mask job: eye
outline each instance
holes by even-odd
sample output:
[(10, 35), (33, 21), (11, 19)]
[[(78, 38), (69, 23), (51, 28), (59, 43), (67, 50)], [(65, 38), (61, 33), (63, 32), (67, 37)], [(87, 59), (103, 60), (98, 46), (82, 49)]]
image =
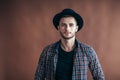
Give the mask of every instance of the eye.
[(69, 26), (72, 27), (75, 25), (72, 23), (70, 23)]
[(59, 26), (65, 27), (67, 25), (63, 23)]

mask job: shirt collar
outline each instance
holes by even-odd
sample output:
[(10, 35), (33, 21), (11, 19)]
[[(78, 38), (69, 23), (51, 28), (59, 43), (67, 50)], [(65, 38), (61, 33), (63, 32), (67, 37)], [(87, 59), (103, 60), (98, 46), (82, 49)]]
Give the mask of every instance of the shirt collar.
[[(54, 47), (55, 51), (57, 51), (58, 53), (59, 46), (60, 48), (61, 40), (59, 40)], [(75, 39), (75, 45), (76, 45), (75, 49), (80, 48), (80, 47), (79, 43), (77, 39)]]

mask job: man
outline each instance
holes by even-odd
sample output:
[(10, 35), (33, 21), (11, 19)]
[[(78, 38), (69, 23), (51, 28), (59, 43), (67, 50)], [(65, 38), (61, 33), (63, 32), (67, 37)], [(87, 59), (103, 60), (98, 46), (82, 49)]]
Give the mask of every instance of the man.
[(46, 47), (41, 54), (38, 64), (38, 66), (35, 75), (35, 80), (88, 80), (87, 73), (88, 75), (88, 68), (90, 69), (92, 76), (94, 80), (105, 80), (103, 72), (97, 56), (97, 55), (92, 47), (88, 45), (81, 42), (78, 42), (75, 36), (76, 32), (77, 32), (82, 29), (83, 24), (83, 20), (81, 16), (71, 9), (67, 9), (69, 8), (62, 10), (61, 12), (55, 15), (53, 19), (53, 23), (55, 27), (58, 31), (60, 34), (60, 40), (57, 42)]

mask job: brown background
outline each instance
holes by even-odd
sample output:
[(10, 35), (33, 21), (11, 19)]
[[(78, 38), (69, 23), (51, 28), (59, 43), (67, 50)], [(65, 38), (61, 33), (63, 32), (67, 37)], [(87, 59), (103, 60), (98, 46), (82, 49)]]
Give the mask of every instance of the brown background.
[[(86, 43), (92, 46), (93, 46), (97, 53), (107, 80), (120, 80), (120, 57), (119, 59), (120, 53), (120, 1), (118, 0), (42, 0), (44, 1), (38, 0), (15, 0), (4, 0), (2, 1), (0, 0), (0, 80), (33, 80), (34, 75), (37, 65), (40, 54), (43, 48), (43, 47), (56, 41), (59, 39), (59, 35), (57, 31), (53, 26), (52, 21), (53, 16), (58, 12), (65, 8), (71, 8), (75, 10), (76, 12), (80, 13), (84, 20), (84, 27), (81, 31), (77, 33), (77, 36), (78, 40)], [(92, 80), (91, 76), (89, 72), (89, 80)]]

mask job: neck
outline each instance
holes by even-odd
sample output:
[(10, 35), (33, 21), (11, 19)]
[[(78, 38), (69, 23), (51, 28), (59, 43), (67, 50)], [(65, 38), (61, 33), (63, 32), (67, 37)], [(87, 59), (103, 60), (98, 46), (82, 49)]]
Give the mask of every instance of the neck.
[(72, 51), (75, 47), (75, 38), (73, 38), (69, 39), (65, 40), (67, 39), (61, 39), (61, 48), (67, 52), (68, 52)]

